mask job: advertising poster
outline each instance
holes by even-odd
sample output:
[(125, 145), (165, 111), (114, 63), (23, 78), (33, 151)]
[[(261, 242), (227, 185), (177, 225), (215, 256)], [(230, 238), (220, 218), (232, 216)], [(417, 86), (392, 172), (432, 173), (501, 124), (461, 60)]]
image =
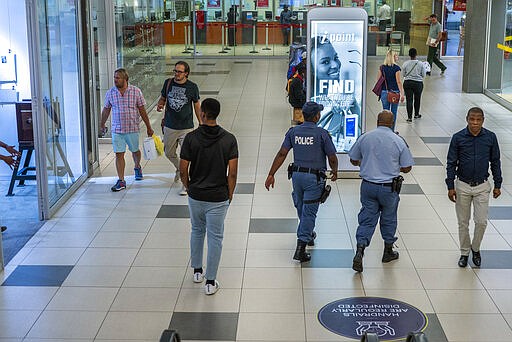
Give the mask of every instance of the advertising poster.
[(453, 11), (466, 11), (466, 0), (454, 0), (453, 9)]
[(221, 7), (221, 3), (220, 0), (209, 0), (207, 1), (208, 7), (209, 8), (219, 8)]
[(269, 0), (257, 0), (257, 7), (263, 8), (267, 8), (269, 5)]
[(363, 83), (364, 25), (364, 20), (312, 20), (310, 31), (310, 62), (311, 78), (308, 83), (311, 87), (309, 91), (311, 100), (324, 105), (318, 125), (329, 131), (338, 152), (349, 152), (362, 130), (361, 106), (362, 102)]

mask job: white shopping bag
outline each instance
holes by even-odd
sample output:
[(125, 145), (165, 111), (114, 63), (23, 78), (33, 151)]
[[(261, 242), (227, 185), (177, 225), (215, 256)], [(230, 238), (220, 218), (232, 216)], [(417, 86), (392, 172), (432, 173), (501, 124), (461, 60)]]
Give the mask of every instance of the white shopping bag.
[(144, 159), (149, 160), (156, 159), (158, 156), (155, 145), (155, 143), (152, 137), (148, 137), (144, 139), (143, 144), (143, 153)]

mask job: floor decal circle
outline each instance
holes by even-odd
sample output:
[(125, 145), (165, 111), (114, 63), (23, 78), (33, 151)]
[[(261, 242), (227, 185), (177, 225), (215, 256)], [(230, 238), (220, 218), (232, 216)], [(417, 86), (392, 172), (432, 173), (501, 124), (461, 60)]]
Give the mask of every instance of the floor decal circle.
[(391, 299), (378, 297), (351, 297), (334, 301), (324, 306), (318, 313), (318, 320), (324, 327), (332, 332), (345, 337), (356, 339), (360, 339), (365, 332), (374, 333), (379, 336), (380, 341), (389, 341), (398, 340), (406, 338), (409, 332), (419, 332), (424, 330), (428, 324), (427, 317), (424, 313), (415, 307), (407, 303)]

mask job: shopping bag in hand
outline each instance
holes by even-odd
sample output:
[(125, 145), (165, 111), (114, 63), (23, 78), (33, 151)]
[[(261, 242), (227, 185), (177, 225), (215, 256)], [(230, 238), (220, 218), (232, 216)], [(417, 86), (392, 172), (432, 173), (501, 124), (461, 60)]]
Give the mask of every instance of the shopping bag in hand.
[(153, 134), (152, 138), (154, 141), (155, 148), (158, 155), (159, 156), (163, 155), (164, 151), (164, 145), (160, 137), (160, 136)]
[(144, 159), (149, 160), (156, 159), (158, 156), (154, 141), (152, 137), (148, 137), (144, 139), (143, 144), (143, 151)]

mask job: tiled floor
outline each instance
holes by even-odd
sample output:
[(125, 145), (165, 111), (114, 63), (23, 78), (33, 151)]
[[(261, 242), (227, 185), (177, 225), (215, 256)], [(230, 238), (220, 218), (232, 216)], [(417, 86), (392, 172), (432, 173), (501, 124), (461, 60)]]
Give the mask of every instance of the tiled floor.
[[(437, 69), (426, 81), (421, 113), (424, 117), (409, 124), (405, 122), (405, 108), (400, 106), (397, 130), (407, 140), (417, 163), (405, 178), (399, 213), (398, 245), (400, 260), (387, 264), (381, 264), (382, 242), (377, 231), (365, 257), (364, 274), (355, 274), (351, 268), (359, 202), (359, 179), (342, 179), (333, 184), (333, 194), (319, 210), (316, 230), (318, 235), (312, 261), (301, 266), (292, 261), (297, 220), (290, 196), (291, 186), (283, 169), (277, 175), (275, 189), (267, 193), (263, 184), (272, 160), (290, 123), (290, 109), (284, 94), (286, 60), (243, 60), (250, 63), (208, 59), (194, 62), (192, 79), (199, 84), (203, 97), (214, 95), (222, 102), (221, 124), (237, 136), (240, 150), (239, 185), (226, 219), (224, 246), (218, 277), (222, 288), (213, 296), (205, 296), (201, 285), (192, 283), (189, 262), (189, 223), (186, 197), (179, 196), (172, 165), (164, 157), (144, 164), (145, 180), (136, 183), (129, 175), (127, 190), (115, 194), (109, 190), (115, 179), (115, 168), (110, 145), (101, 145), (102, 161), (100, 169), (9, 263), (0, 279), (0, 341), (157, 341), (162, 330), (170, 326), (179, 330), (185, 341), (344, 341), (348, 340), (329, 331), (318, 322), (317, 313), (327, 303), (346, 297), (373, 296), (390, 298), (411, 304), (427, 314), (429, 323), (425, 332), (431, 341), (471, 342), (512, 341), (512, 171), (512, 114), (483, 95), (460, 93), (462, 61), (448, 60), (446, 76), (441, 77)], [(446, 197), (444, 166), (450, 135), (465, 126), (464, 118), (468, 107), (479, 105), (486, 111), (485, 126), (497, 133), (501, 144), (504, 181), (501, 198), (491, 201), (489, 224), (483, 243), (482, 268), (458, 268), (458, 240), (454, 206)], [(374, 128), (380, 105), (372, 94), (367, 97), (367, 129)], [(372, 85), (379, 60), (369, 60), (368, 84)], [(156, 124), (162, 116), (153, 112), (150, 119)]]

